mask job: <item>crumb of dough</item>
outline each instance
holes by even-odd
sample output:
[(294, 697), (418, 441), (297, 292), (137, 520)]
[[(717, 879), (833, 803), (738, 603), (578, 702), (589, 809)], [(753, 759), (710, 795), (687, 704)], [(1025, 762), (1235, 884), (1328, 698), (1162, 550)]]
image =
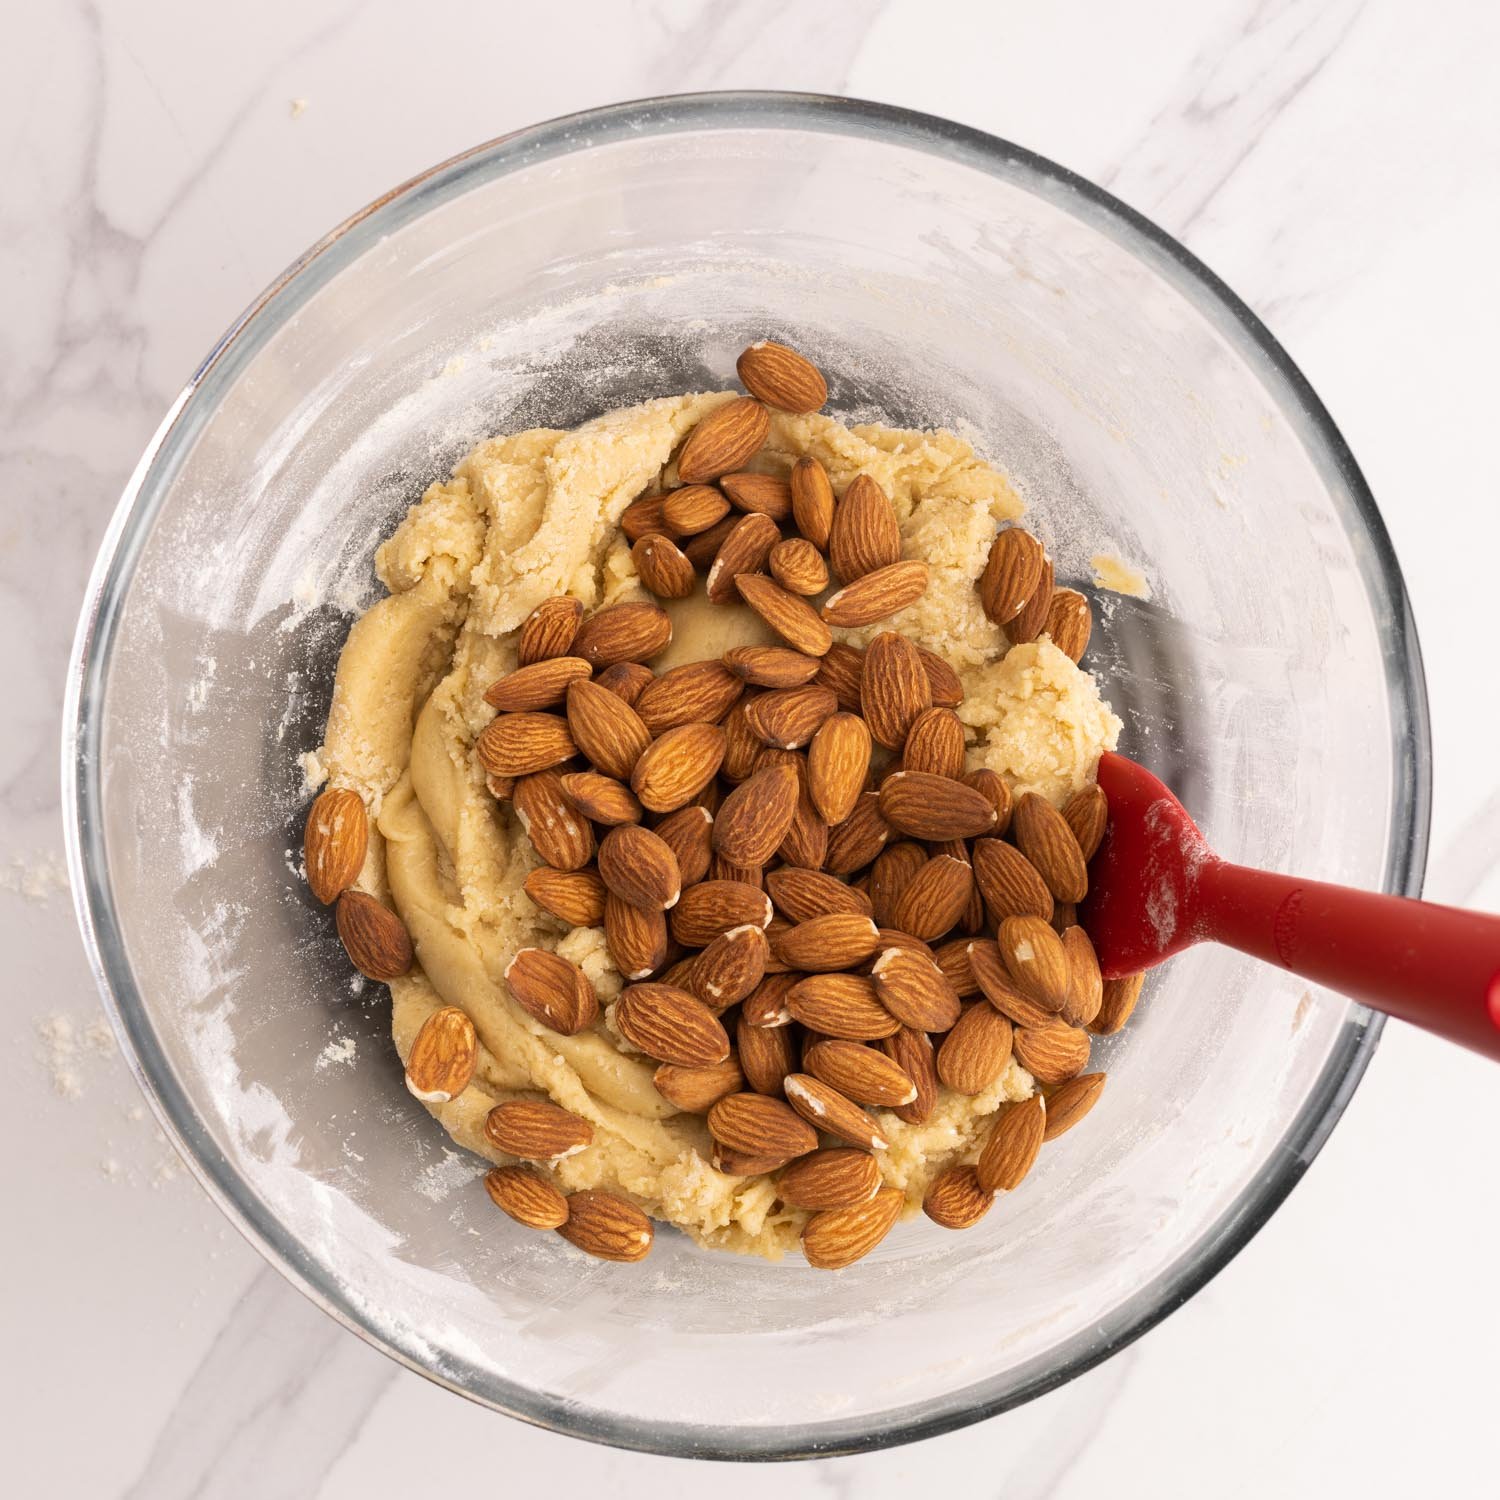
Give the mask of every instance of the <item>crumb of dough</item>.
[(1090, 562), (1094, 572), (1094, 582), (1097, 587), (1119, 594), (1149, 600), (1152, 591), (1146, 575), (1139, 567), (1111, 554), (1101, 553), (1092, 556)]

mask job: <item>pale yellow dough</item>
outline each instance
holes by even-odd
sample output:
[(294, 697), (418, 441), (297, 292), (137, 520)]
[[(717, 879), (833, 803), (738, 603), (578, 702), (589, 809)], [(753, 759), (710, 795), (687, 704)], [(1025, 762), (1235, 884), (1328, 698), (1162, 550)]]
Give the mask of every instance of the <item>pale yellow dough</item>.
[[(650, 1061), (624, 1050), (607, 1022), (572, 1039), (545, 1030), (514, 1003), (501, 976), (519, 947), (552, 946), (582, 966), (607, 1004), (621, 989), (599, 929), (568, 930), (533, 906), (521, 884), (537, 859), (510, 811), (490, 797), (470, 747), (492, 715), (481, 694), (516, 663), (515, 630), (542, 599), (569, 592), (591, 609), (639, 593), (618, 518), (631, 499), (675, 482), (671, 456), (690, 428), (728, 395), (708, 394), (654, 400), (567, 431), (539, 430), (486, 440), (422, 498), (376, 555), (377, 572), (391, 592), (354, 625), (341, 658), (320, 762), (333, 784), (358, 789), (376, 817), (361, 887), (392, 900), (410, 928), (420, 966), (392, 984), (394, 1041), (403, 1060), (423, 1019), (441, 1004), (460, 1005), (474, 1021), (482, 1047), (474, 1082), (450, 1103), (428, 1107), (459, 1144), (492, 1161), (506, 1160), (484, 1141), (483, 1120), (495, 1103), (519, 1095), (550, 1098), (594, 1123), (595, 1144), (551, 1169), (564, 1190), (600, 1186), (623, 1191), (706, 1246), (777, 1257), (795, 1244), (803, 1215), (778, 1207), (771, 1179), (727, 1177), (708, 1164), (709, 1140), (701, 1117), (678, 1113), (654, 1090)], [(845, 426), (823, 416), (775, 416), (758, 468), (782, 473), (805, 451), (822, 459), (839, 494), (859, 471), (873, 475), (897, 506), (907, 555), (926, 558), (934, 570), (927, 596), (890, 623), (950, 660), (965, 681), (973, 763), (993, 765), (1016, 787), (1060, 800), (1090, 779), (1101, 748), (1113, 747), (1119, 726), (1091, 679), (1046, 640), (1005, 653), (1003, 636), (981, 613), (973, 586), (997, 524), (1022, 510), (1011, 485), (955, 435)], [(884, 1175), (916, 1206), (937, 1170), (976, 1154), (988, 1118), (1002, 1102), (1029, 1095), (1033, 1080), (1014, 1060), (996, 1087), (973, 1099), (944, 1090), (930, 1120), (916, 1127), (879, 1112), (891, 1148), (880, 1155)], [(691, 600), (677, 610), (677, 638), (658, 666), (714, 654), (756, 628), (744, 610), (708, 610)], [(843, 632), (856, 643), (874, 632)]]

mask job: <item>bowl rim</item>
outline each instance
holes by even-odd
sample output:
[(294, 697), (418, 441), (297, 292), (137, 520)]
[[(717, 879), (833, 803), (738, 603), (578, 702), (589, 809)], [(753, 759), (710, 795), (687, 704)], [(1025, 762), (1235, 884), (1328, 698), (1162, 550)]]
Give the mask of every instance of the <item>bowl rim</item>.
[(1116, 1306), (1097, 1330), (1077, 1335), (1028, 1366), (877, 1417), (808, 1423), (769, 1430), (687, 1422), (628, 1420), (551, 1398), (452, 1359), (439, 1371), (413, 1340), (374, 1325), (284, 1229), (205, 1131), (158, 1044), (129, 966), (109, 884), (100, 817), (99, 735), (105, 675), (119, 615), (144, 539), (203, 413), (244, 362), (313, 292), (380, 238), (450, 196), (540, 161), (633, 137), (735, 129), (795, 130), (848, 136), (941, 155), (1049, 198), (1111, 237), (1162, 275), (1252, 363), (1322, 474), (1355, 551), (1365, 589), (1375, 607), (1394, 719), (1392, 798), (1383, 890), (1416, 896), (1425, 870), (1431, 810), (1431, 744), (1425, 680), (1415, 622), (1389, 535), (1355, 459), (1313, 388), (1263, 323), (1212, 271), (1165, 231), (1091, 182), (1036, 154), (967, 125), (887, 104), (814, 93), (736, 91), (657, 96), (569, 114), (498, 137), (417, 174), (352, 215), (294, 261), (228, 328), (177, 395), (122, 491), (89, 579), (68, 668), (62, 734), (62, 802), (69, 874), (86, 955), (128, 1065), (168, 1135), (204, 1189), (252, 1245), (297, 1288), (363, 1340), (432, 1381), (498, 1411), (553, 1431), (640, 1452), (718, 1459), (786, 1459), (859, 1453), (931, 1437), (995, 1415), (1060, 1386), (1136, 1340), (1196, 1293), (1245, 1246), (1301, 1178), (1343, 1112), (1373, 1054), (1384, 1018), (1352, 1006), (1323, 1070), (1258, 1178), (1178, 1261)]

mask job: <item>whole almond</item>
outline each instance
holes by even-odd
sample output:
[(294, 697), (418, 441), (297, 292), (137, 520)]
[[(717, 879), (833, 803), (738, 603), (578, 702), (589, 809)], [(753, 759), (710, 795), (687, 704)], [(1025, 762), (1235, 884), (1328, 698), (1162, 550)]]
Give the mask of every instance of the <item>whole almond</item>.
[(737, 864), (760, 866), (770, 859), (785, 836), (796, 811), (799, 782), (795, 770), (788, 766), (771, 766), (755, 774), (735, 788), (723, 801), (713, 826), (713, 844), (715, 851)]
[(832, 1136), (869, 1152), (888, 1149), (888, 1142), (874, 1118), (859, 1106), (835, 1089), (809, 1074), (793, 1073), (786, 1078), (783, 1085), (787, 1099), (793, 1109), (819, 1133)]
[(880, 797), (872, 792), (862, 794), (850, 815), (839, 823), (831, 825), (825, 868), (833, 874), (848, 875), (862, 869), (878, 855), (891, 837), (892, 829), (882, 810)]
[(1069, 960), (1061, 940), (1047, 922), (1036, 916), (1024, 915), (1007, 917), (998, 924), (997, 939), (1000, 955), (1013, 982), (1025, 995), (1055, 1012), (1060, 1011), (1067, 1002), (1069, 990)]
[(1008, 916), (1031, 915), (1049, 921), (1054, 907), (1053, 897), (1041, 876), (1020, 851), (997, 838), (981, 838), (975, 840), (972, 850), (975, 877), (991, 921), (997, 925)]
[(923, 1203), (923, 1211), (935, 1223), (944, 1228), (959, 1230), (973, 1227), (987, 1214), (993, 1204), (994, 1195), (981, 1187), (977, 1168), (960, 1165), (946, 1169), (936, 1177), (929, 1187)]
[(644, 979), (665, 964), (668, 948), (668, 929), (665, 913), (632, 906), (610, 893), (606, 900), (604, 926), (608, 951), (620, 973), (628, 980)]
[(892, 750), (901, 749), (913, 724), (931, 706), (930, 683), (914, 645), (897, 632), (882, 632), (873, 639), (866, 650), (861, 689), (863, 716), (875, 741)]
[(526, 1227), (539, 1230), (557, 1229), (567, 1221), (569, 1211), (567, 1198), (554, 1184), (529, 1169), (517, 1165), (492, 1169), (483, 1179), (485, 1188), (492, 1201), (511, 1218)]
[(778, 635), (792, 647), (807, 654), (822, 657), (833, 643), (829, 627), (806, 601), (788, 592), (768, 577), (754, 573), (735, 575), (735, 585), (745, 603)]
[(572, 681), (592, 677), (592, 666), (580, 657), (564, 656), (542, 660), (520, 668), (495, 682), (483, 695), (489, 705), (502, 712), (524, 712), (556, 707), (563, 702), (568, 686)]
[(304, 833), (304, 859), (307, 882), (315, 897), (325, 905), (330, 905), (357, 880), (364, 863), (368, 846), (368, 819), (364, 803), (358, 793), (344, 788), (329, 788), (319, 795), (309, 810)]
[(711, 1145), (710, 1161), (715, 1170), (730, 1176), (745, 1177), (763, 1176), (776, 1172), (786, 1164), (786, 1157), (774, 1154), (754, 1154), (732, 1150), (714, 1140)]
[(816, 412), (827, 400), (827, 385), (821, 373), (807, 358), (785, 345), (763, 339), (751, 345), (742, 352), (737, 362), (737, 372), (742, 383), (751, 394), (772, 408), (798, 414)]
[(617, 1195), (602, 1190), (588, 1189), (571, 1194), (568, 1199), (569, 1217), (556, 1232), (575, 1247), (597, 1258), (627, 1263), (640, 1262), (651, 1250), (654, 1233), (650, 1219), (638, 1208)]
[(795, 463), (791, 472), (790, 484), (794, 521), (799, 532), (821, 551), (827, 548), (835, 510), (835, 500), (826, 469), (816, 457), (804, 456)]
[(963, 777), (965, 761), (965, 741), (962, 723), (952, 709), (932, 707), (921, 712), (912, 720), (902, 751), (903, 769), (913, 772), (923, 772), (957, 779)]
[(782, 1027), (790, 1024), (793, 1018), (786, 1002), (787, 994), (807, 976), (795, 971), (785, 971), (777, 973), (768, 972), (766, 976), (742, 1005), (741, 1016), (748, 1024), (760, 1027)]
[(1013, 1040), (1013, 1029), (1010, 1022), (986, 1002), (971, 1002), (939, 1045), (936, 1057), (938, 1079), (957, 1092), (969, 1095), (981, 1094), (999, 1080), (1010, 1060)]
[(836, 505), (828, 542), (829, 557), (836, 575), (845, 584), (898, 562), (901, 554), (901, 536), (895, 512), (881, 487), (868, 475), (860, 474), (853, 479)]
[(726, 739), (723, 729), (712, 723), (693, 723), (666, 730), (641, 753), (631, 773), (631, 788), (643, 806), (655, 812), (669, 812), (686, 806), (712, 781), (724, 759)]
[(789, 481), (784, 477), (747, 471), (723, 475), (718, 484), (735, 508), (743, 512), (763, 514), (778, 523), (790, 518), (792, 511)]
[(1091, 635), (1092, 617), (1090, 605), (1084, 595), (1072, 589), (1055, 589), (1050, 598), (1043, 628), (1057, 647), (1074, 662), (1078, 662), (1086, 649)]
[(642, 806), (630, 789), (622, 782), (596, 772), (566, 773), (558, 777), (563, 796), (587, 819), (608, 826), (640, 822), (642, 815)]
[(573, 1036), (592, 1025), (598, 1018), (598, 1002), (593, 986), (578, 966), (554, 952), (534, 947), (520, 949), (505, 968), (504, 977), (513, 998), (528, 1015), (550, 1029), (564, 1035)]
[(1036, 592), (1042, 576), (1044, 551), (1039, 541), (1024, 529), (1013, 526), (999, 532), (991, 547), (985, 567), (978, 581), (978, 590), (985, 613), (995, 624), (1004, 625), (1013, 619)]
[(979, 768), (962, 774), (959, 778), (964, 784), (978, 790), (990, 801), (996, 812), (996, 822), (991, 832), (991, 836), (998, 838), (1004, 835), (1010, 827), (1013, 814), (1013, 799), (1008, 787), (998, 773), (989, 768)]
[(928, 677), (932, 702), (937, 707), (953, 709), (961, 705), (966, 696), (958, 675), (950, 665), (926, 648), (918, 647), (918, 653)]
[(893, 915), (893, 926), (925, 942), (944, 936), (952, 929), (964, 912), (974, 885), (973, 872), (967, 862), (944, 854), (928, 859), (906, 885), (895, 904)]
[(1087, 1031), (1067, 1025), (1059, 1020), (1048, 1026), (1019, 1028), (1015, 1031), (1015, 1052), (1017, 1059), (1039, 1083), (1046, 1085), (1062, 1084), (1082, 1072), (1087, 1067), (1090, 1051), (1090, 1037)]
[(880, 1001), (873, 982), (865, 976), (845, 973), (819, 973), (802, 978), (786, 995), (785, 1003), (793, 1018), (811, 1029), (827, 1036), (854, 1041), (875, 1040), (894, 1034), (901, 1025)]
[(646, 603), (624, 603), (600, 610), (583, 622), (573, 643), (573, 654), (583, 658), (597, 670), (622, 662), (647, 663), (671, 644), (672, 628), (670, 617), (658, 605)]
[(825, 872), (802, 868), (785, 867), (766, 875), (766, 888), (778, 910), (793, 923), (805, 922), (815, 917), (843, 913), (869, 917), (871, 913), (870, 899)]
[(713, 485), (694, 483), (671, 491), (663, 497), (662, 513), (664, 522), (676, 536), (688, 537), (707, 531), (726, 517), (730, 509), (729, 500)]
[(767, 750), (763, 753), (765, 758), (777, 755), (790, 758), (798, 778), (798, 799), (792, 821), (776, 853), (785, 865), (815, 871), (820, 870), (826, 859), (829, 835), (828, 824), (811, 801), (806, 757), (796, 752)]
[(1108, 820), (1108, 805), (1106, 796), (1097, 783), (1092, 783), (1075, 794), (1064, 806), (1062, 815), (1072, 831), (1086, 862), (1092, 859), (1102, 841)]
[(484, 1124), (485, 1139), (496, 1149), (526, 1160), (555, 1161), (577, 1154), (593, 1143), (594, 1129), (588, 1121), (550, 1102), (532, 1099), (519, 1099), (501, 1103), (490, 1110)]
[(747, 707), (762, 690), (752, 689), (726, 715), (723, 722), (726, 739), (725, 755), (720, 774), (725, 781), (734, 784), (747, 779), (757, 768), (757, 761), (764, 746), (757, 736), (750, 730), (746, 722)]
[(408, 973), (414, 961), (413, 945), (405, 924), (397, 914), (366, 893), (350, 888), (339, 896), (335, 911), (337, 931), (348, 957), (361, 974), (375, 981), (385, 982)]
[(1107, 1074), (1099, 1072), (1075, 1077), (1059, 1085), (1048, 1098), (1046, 1111), (1047, 1119), (1044, 1141), (1049, 1142), (1060, 1136), (1079, 1122), (1096, 1104), (1102, 1092)]
[(870, 917), (848, 913), (835, 913), (816, 917), (795, 925), (777, 939), (775, 953), (789, 967), (812, 973), (825, 973), (847, 969), (865, 961), (875, 952), (879, 937), (878, 929)]
[(818, 1211), (852, 1206), (868, 1202), (881, 1187), (881, 1175), (877, 1159), (871, 1152), (851, 1147), (834, 1147), (819, 1150), (798, 1159), (783, 1169), (777, 1179), (777, 1194), (787, 1206), (806, 1211)]
[(523, 668), (538, 661), (565, 656), (571, 651), (583, 617), (583, 606), (579, 600), (568, 597), (556, 597), (544, 601), (535, 608), (520, 627), (518, 642), (518, 663)]
[(917, 872), (927, 863), (928, 855), (922, 845), (907, 839), (886, 846), (875, 859), (871, 870), (870, 896), (873, 914), (879, 926), (899, 926), (895, 919), (896, 905), (905, 889)]
[(918, 559), (894, 563), (859, 577), (829, 596), (821, 608), (821, 618), (827, 625), (842, 628), (856, 628), (883, 620), (912, 604), (926, 592), (930, 575), (929, 564)]
[(946, 1032), (957, 1022), (961, 1013), (960, 997), (932, 960), (908, 950), (889, 948), (879, 954), (870, 973), (881, 1004), (904, 1025), (925, 1032)]
[(466, 1013), (457, 1007), (447, 1006), (433, 1011), (422, 1024), (414, 1039), (406, 1061), (405, 1078), (407, 1088), (417, 1099), (434, 1104), (448, 1103), (468, 1087), (476, 1067), (478, 1046), (475, 1028)]
[(678, 942), (689, 948), (705, 948), (713, 939), (732, 928), (749, 923), (765, 928), (769, 925), (773, 910), (770, 898), (757, 887), (737, 881), (706, 880), (686, 888), (671, 916), (671, 933)]
[(730, 1150), (764, 1158), (775, 1157), (784, 1162), (816, 1150), (818, 1142), (815, 1131), (785, 1101), (760, 1094), (747, 1092), (728, 1096), (710, 1108), (707, 1119), (710, 1135)]
[(497, 801), (503, 802), (510, 801), (513, 796), (517, 778), (513, 777), (498, 777), (486, 772), (485, 779), (486, 788)]
[(764, 869), (762, 865), (747, 865), (734, 862), (716, 852), (712, 856), (707, 878), (714, 881), (723, 881), (742, 884), (764, 889)]
[(517, 783), (513, 796), (513, 808), (538, 855), (554, 870), (579, 871), (592, 861), (596, 849), (592, 824), (566, 799), (560, 774), (549, 770), (522, 777)]
[(746, 707), (745, 722), (750, 731), (768, 745), (783, 749), (794, 749), (807, 745), (820, 727), (837, 713), (837, 700), (832, 692), (810, 683), (800, 687), (767, 691), (751, 701)]
[(653, 1075), (654, 1086), (664, 1099), (686, 1113), (704, 1114), (722, 1097), (744, 1090), (745, 1080), (737, 1058), (732, 1054), (722, 1062), (699, 1068), (670, 1064), (661, 1064)]
[(858, 714), (862, 711), (862, 681), (865, 650), (836, 642), (821, 659), (822, 664), (813, 681), (835, 693), (842, 711)]
[(595, 927), (602, 923), (605, 909), (606, 887), (594, 869), (583, 869), (568, 871), (542, 866), (530, 872), (524, 881), (524, 889), (533, 902), (545, 912), (571, 927)]
[(1101, 1008), (1088, 1029), (1095, 1035), (1109, 1035), (1118, 1032), (1128, 1021), (1139, 999), (1144, 980), (1143, 973), (1106, 980), (1102, 984)]
[(998, 946), (994, 941), (974, 940), (968, 946), (969, 966), (980, 990), (991, 1004), (1017, 1027), (1049, 1026), (1055, 1018), (1053, 1012), (1028, 996), (1015, 986), (1001, 958)]
[(892, 773), (883, 780), (878, 796), (881, 814), (892, 827), (911, 837), (932, 842), (981, 836), (994, 830), (996, 815), (993, 805), (982, 793), (953, 779), (921, 772), (902, 772)]
[[(961, 999), (970, 997), (980, 992), (980, 987), (971, 965), (968, 951), (972, 944), (970, 938), (960, 937), (947, 941), (935, 949), (933, 959), (936, 966)], [(997, 949), (994, 960), (999, 963)]]
[(669, 729), (696, 722), (716, 723), (728, 713), (744, 693), (744, 683), (717, 660), (701, 660), (676, 667), (660, 676), (645, 689), (635, 704), (635, 710), (651, 734), (658, 735)]
[(1098, 1017), (1103, 1001), (1103, 983), (1098, 960), (1092, 943), (1081, 926), (1071, 926), (1060, 935), (1067, 956), (1069, 968), (1068, 996), (1062, 1008), (1062, 1018), (1072, 1026), (1087, 1027)]
[(1088, 884), (1087, 867), (1079, 844), (1063, 815), (1045, 799), (1035, 793), (1027, 793), (1016, 803), (1011, 831), (1018, 847), (1041, 876), (1057, 901), (1078, 902), (1086, 895)]
[(829, 583), (828, 569), (821, 553), (807, 539), (798, 537), (782, 541), (773, 548), (767, 561), (773, 578), (791, 593), (804, 596), (817, 595), (827, 588)]
[(721, 520), (704, 531), (681, 539), (680, 544), (684, 553), (697, 572), (706, 574), (711, 571), (715, 560), (729, 538), (736, 530), (743, 516), (731, 509)]
[(979, 1186), (989, 1192), (1014, 1190), (1024, 1178), (1037, 1158), (1044, 1139), (1047, 1111), (1042, 1095), (1037, 1094), (1028, 1099), (1003, 1106), (986, 1140), (977, 1165)]
[(758, 400), (746, 397), (732, 400), (714, 410), (694, 427), (680, 451), (677, 460), (678, 475), (684, 484), (699, 484), (743, 467), (763, 446), (769, 431), (769, 412)]
[(903, 1025), (897, 1032), (876, 1042), (881, 1050), (896, 1063), (913, 1082), (917, 1090), (917, 1096), (912, 1102), (896, 1107), (894, 1113), (905, 1122), (918, 1124), (925, 1122), (930, 1116), (937, 1100), (938, 1082), (933, 1044), (926, 1032)]
[(765, 932), (758, 925), (746, 924), (724, 932), (705, 948), (694, 963), (690, 987), (695, 995), (716, 1012), (738, 1003), (754, 991), (763, 979), (769, 950)]
[(781, 540), (780, 530), (769, 517), (758, 513), (729, 517), (729, 529), (716, 550), (707, 571), (706, 594), (712, 604), (738, 603), (740, 595), (735, 583), (736, 576), (760, 574), (766, 568), (771, 549)]
[(865, 1044), (841, 1039), (828, 1039), (814, 1044), (805, 1054), (804, 1065), (807, 1072), (861, 1105), (887, 1108), (912, 1103), (917, 1097), (917, 1087), (898, 1065), (885, 1054)]
[(1055, 902), (1050, 924), (1060, 937), (1070, 928), (1078, 925), (1077, 912), (1077, 906), (1070, 902)]
[(671, 849), (677, 861), (684, 888), (697, 884), (707, 874), (711, 858), (712, 817), (703, 807), (685, 806), (657, 823), (654, 831)]
[(852, 813), (859, 799), (870, 765), (872, 742), (869, 728), (863, 719), (853, 713), (837, 712), (824, 720), (813, 735), (808, 752), (809, 795), (822, 817), (830, 824), (840, 823)]
[(689, 1067), (709, 1067), (725, 1061), (731, 1050), (726, 1032), (709, 1007), (688, 991), (660, 983), (639, 983), (624, 988), (612, 1011), (614, 1026), (629, 1043), (657, 1061)]
[(784, 1080), (795, 1068), (790, 1029), (755, 1027), (746, 1022), (742, 1016), (737, 1024), (736, 1039), (742, 1071), (750, 1089), (754, 1092), (780, 1098)]
[(627, 824), (611, 828), (599, 845), (597, 865), (600, 876), (611, 893), (629, 904), (649, 910), (665, 911), (676, 905), (682, 890), (681, 874), (670, 846), (654, 832), (638, 825)]
[(847, 1208), (830, 1210), (814, 1214), (803, 1228), (802, 1248), (809, 1265), (821, 1269), (841, 1269), (862, 1258), (884, 1239), (896, 1222), (904, 1201), (904, 1194), (896, 1188), (883, 1188), (868, 1203)]
[(644, 587), (659, 598), (681, 599), (691, 595), (696, 585), (696, 574), (691, 561), (677, 544), (667, 536), (647, 535), (637, 541), (632, 548), (632, 561)]
[(1045, 627), (1053, 589), (1054, 573), (1052, 560), (1048, 558), (1043, 561), (1040, 578), (1035, 591), (1014, 617), (1002, 627), (1013, 646), (1036, 640)]
[(634, 706), (644, 691), (656, 679), (652, 669), (640, 662), (621, 662), (604, 669), (594, 679), (596, 684), (620, 697), (627, 705)]
[(567, 691), (567, 721), (574, 745), (604, 774), (623, 780), (629, 779), (638, 760), (651, 741), (651, 734), (636, 711), (619, 696), (593, 682), (575, 680)]
[(498, 715), (475, 740), (475, 755), (486, 772), (499, 776), (520, 777), (551, 768), (571, 758), (578, 751), (566, 720), (554, 714), (530, 712)]
[(642, 497), (631, 503), (621, 514), (619, 525), (623, 534), (633, 544), (650, 535), (670, 536), (671, 532), (663, 513), (663, 496), (656, 495)]
[(801, 686), (812, 680), (819, 668), (821, 660), (783, 647), (767, 646), (736, 647), (724, 654), (722, 660), (725, 667), (745, 683), (770, 688), (788, 688)]

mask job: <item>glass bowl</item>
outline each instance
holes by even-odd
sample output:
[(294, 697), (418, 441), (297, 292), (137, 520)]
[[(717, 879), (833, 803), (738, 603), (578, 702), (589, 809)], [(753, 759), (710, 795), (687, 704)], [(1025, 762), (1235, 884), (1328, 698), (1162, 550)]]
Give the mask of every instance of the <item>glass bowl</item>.
[(364, 210), (311, 250), (233, 326), (178, 398), (128, 486), (96, 566), (72, 661), (64, 754), (70, 859), (86, 943), (127, 1052), (164, 1125), (209, 1191), (268, 1259), (330, 1313), (409, 1367), (494, 1408), (578, 1436), (672, 1454), (766, 1458), (855, 1451), (929, 1435), (1004, 1409), (1066, 1380), (1139, 1335), (1203, 1284), (1273, 1212), (1327, 1136), (1367, 1063), (1379, 1029), (1370, 1013), (1226, 951), (1199, 948), (1154, 977), (1131, 1028), (1095, 1051), (1112, 1078), (1100, 1104), (976, 1230), (954, 1235), (918, 1218), (839, 1275), (706, 1253), (668, 1231), (642, 1266), (599, 1264), (496, 1213), (466, 1158), (403, 1090), (380, 990), (353, 987), (330, 923), (296, 873), (305, 794), (297, 757), (318, 743), (337, 654), (353, 613), (376, 597), (370, 554), (406, 507), (481, 435), (540, 424), (564, 426), (643, 397), (732, 384), (735, 352), (755, 336), (787, 337), (828, 371), (836, 414), (957, 429), (1013, 476), (1065, 579), (1089, 586), (1095, 553), (1140, 563), (1151, 598), (1099, 593), (1091, 661), (1127, 726), (1122, 745), (1176, 786), (1216, 847), (1232, 859), (1397, 892), (1418, 890), (1427, 834), (1429, 767), (1423, 685), (1412, 621), (1385, 530), (1350, 455), (1310, 388), (1254, 316), (1182, 248), (1098, 189), (1008, 144), (942, 120), (842, 99), (728, 93), (622, 105), (524, 130), (438, 167)]

